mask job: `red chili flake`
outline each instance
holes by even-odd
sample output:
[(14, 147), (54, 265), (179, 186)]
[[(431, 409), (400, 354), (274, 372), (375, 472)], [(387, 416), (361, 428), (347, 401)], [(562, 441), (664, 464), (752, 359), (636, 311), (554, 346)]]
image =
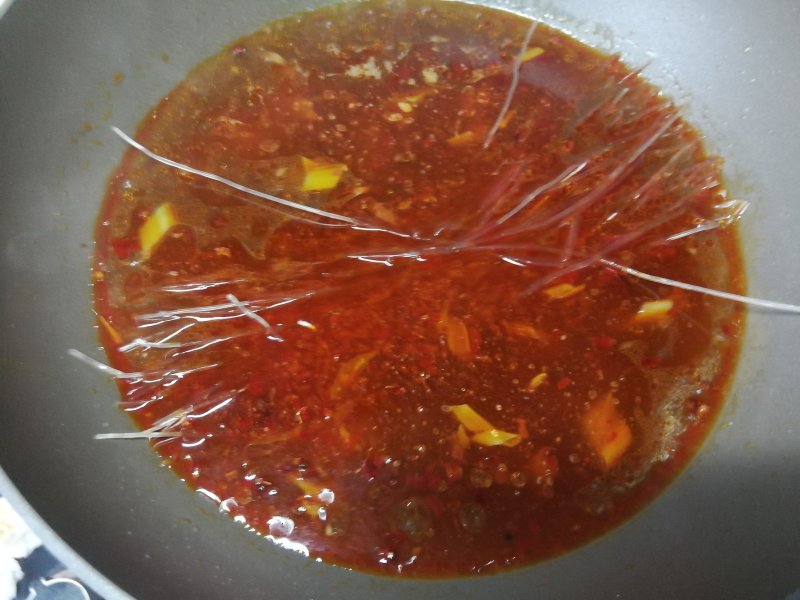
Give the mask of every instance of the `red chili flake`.
[(263, 379), (259, 378), (254, 378), (248, 383), (246, 388), (248, 392), (255, 396), (264, 396), (267, 391), (267, 384)]
[(617, 342), (615, 338), (608, 336), (595, 336), (590, 338), (593, 346), (598, 349), (613, 349), (616, 345)]
[(482, 337), (478, 331), (472, 327), (468, 327), (470, 344), (471, 344), (471, 350), (473, 355), (478, 354), (482, 341)]
[(403, 79), (407, 79), (411, 77), (411, 71), (407, 64), (403, 64), (398, 68), (397, 73), (399, 78)]
[(536, 477), (554, 477), (558, 475), (559, 469), (559, 461), (554, 448), (549, 446), (545, 446), (538, 449), (531, 458), (529, 462), (529, 467), (532, 473)]
[(739, 332), (739, 327), (738, 323), (724, 323), (721, 328), (723, 332), (726, 336), (736, 336)]
[(131, 238), (116, 238), (111, 241), (111, 245), (116, 256), (121, 260), (125, 260), (129, 258), (134, 254), (140, 250), (140, 246), (138, 240)]
[(457, 63), (452, 65), (451, 64), (451, 68), (452, 78), (456, 78), (460, 77), (464, 73), (469, 71), (469, 68), (465, 64), (461, 63)]
[(528, 439), (529, 435), (526, 420), (523, 418), (516, 419), (518, 426), (518, 434), (523, 440)]
[(678, 254), (678, 249), (676, 246), (668, 245), (661, 245), (659, 246), (654, 246), (648, 251), (648, 255), (653, 257), (661, 261), (665, 261), (669, 259), (674, 258)]
[(374, 456), (369, 456), (364, 462), (362, 468), (367, 477), (371, 479), (376, 476), (381, 465), (378, 458)]
[(452, 482), (462, 479), (463, 475), (463, 467), (456, 463), (448, 461), (444, 463), (443, 467), (445, 474), (447, 480)]
[(557, 389), (559, 390), (563, 390), (567, 387), (572, 384), (572, 379), (566, 376), (563, 376), (557, 383)]
[(218, 213), (210, 218), (209, 223), (212, 227), (216, 228), (220, 228), (225, 226), (228, 222), (227, 218), (224, 214)]
[(248, 416), (242, 415), (236, 419), (234, 429), (241, 431), (251, 431), (253, 428), (253, 420)]
[(658, 357), (654, 356), (648, 356), (644, 357), (640, 365), (645, 368), (653, 368), (659, 365), (660, 361)]

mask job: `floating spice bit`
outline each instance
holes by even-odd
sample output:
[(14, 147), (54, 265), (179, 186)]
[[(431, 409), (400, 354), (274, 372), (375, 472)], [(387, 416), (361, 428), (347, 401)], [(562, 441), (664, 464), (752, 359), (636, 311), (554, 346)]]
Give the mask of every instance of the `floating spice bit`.
[(634, 318), (635, 322), (646, 322), (659, 320), (669, 315), (675, 303), (669, 299), (665, 300), (649, 301), (642, 304)]
[(527, 391), (532, 392), (534, 391), (546, 382), (548, 376), (546, 372), (541, 372), (533, 377), (530, 381), (527, 386)]
[(110, 322), (101, 315), (99, 315), (98, 320), (102, 327), (106, 331), (113, 342), (118, 345), (122, 343), (122, 337), (120, 333), (110, 324)]
[(376, 354), (373, 350), (373, 352), (363, 353), (341, 364), (330, 389), (331, 398), (338, 399), (345, 388), (353, 383), (359, 374)]
[(496, 75), (502, 71), (500, 65), (493, 65), (491, 64), (484, 67), (477, 68), (473, 70), (468, 80), (472, 83), (476, 83), (482, 80)]
[(521, 437), (517, 434), (495, 429), (490, 429), (475, 434), (472, 438), (472, 441), (481, 445), (488, 446), (496, 446), (501, 445), (511, 447), (518, 445), (521, 441)]
[(468, 430), (473, 433), (479, 432), (493, 428), (491, 424), (467, 404), (462, 404), (458, 405), (450, 405), (445, 407), (445, 410), (452, 413), (463, 426)]
[(304, 500), (301, 505), (305, 513), (321, 520), (325, 521), (327, 517), (327, 511), (324, 504), (330, 504), (333, 500), (333, 493), (328, 489), (320, 486), (304, 478), (296, 477), (290, 478), (296, 486), (302, 491)]
[(520, 62), (522, 64), (534, 59), (544, 54), (544, 50), (540, 47), (530, 47), (523, 53)]
[(503, 117), (499, 122), (499, 129), (503, 129), (509, 124), (516, 114), (516, 110), (509, 110)]
[(158, 206), (148, 217), (139, 230), (139, 241), (143, 258), (146, 259), (150, 257), (152, 251), (168, 232), (173, 227), (177, 224), (177, 215), (174, 207), (169, 201)]
[(336, 187), (342, 175), (347, 169), (346, 165), (339, 163), (332, 163), (317, 161), (305, 157), (301, 157), (302, 165), (305, 173), (301, 189), (304, 191), (320, 191), (332, 189)]
[(309, 497), (316, 498), (320, 493), (322, 489), (319, 486), (304, 478), (296, 477), (292, 478), (292, 480), (295, 485), (302, 491), (304, 495)]
[(286, 65), (287, 63), (284, 57), (277, 53), (273, 51), (262, 51), (262, 57), (265, 62), (281, 65)]
[(453, 146), (461, 146), (476, 143), (481, 140), (474, 131), (466, 131), (455, 135), (447, 139), (447, 143)]
[(399, 108), (404, 112), (411, 112), (402, 107), (403, 104), (415, 107), (426, 97), (435, 92), (434, 88), (421, 88), (409, 94), (395, 97)]
[(615, 399), (609, 392), (591, 406), (583, 420), (584, 431), (590, 444), (602, 459), (607, 468), (615, 465), (620, 459), (632, 442), (632, 433), (629, 426), (617, 408)]
[(252, 436), (246, 450), (248, 457), (253, 458), (269, 454), (273, 451), (269, 446), (277, 443), (295, 439), (300, 435), (303, 426), (299, 425), (287, 430), (276, 430), (268, 431)]
[(473, 356), (468, 330), (463, 320), (457, 317), (449, 316), (447, 320), (447, 324), (446, 328), (447, 334), (447, 342), (448, 348), (453, 355), (462, 360), (470, 360)]
[[(445, 406), (445, 410), (452, 413), (457, 419), (461, 425), (459, 429), (464, 428), (474, 434), (470, 441), (485, 446), (494, 446), (501, 445), (509, 447), (515, 446), (521, 442), (522, 438), (519, 434), (512, 433), (500, 430), (496, 428), (467, 404), (461, 404), (459, 405), (451, 405)], [(462, 438), (457, 432), (457, 441), (466, 437), (466, 432), (461, 431)]]
[(543, 341), (545, 336), (534, 327), (528, 323), (514, 322), (503, 322), (503, 326), (509, 334), (519, 337), (523, 337)]
[(460, 424), (457, 430), (456, 435), (456, 441), (461, 448), (465, 449), (469, 447), (470, 443), (470, 439), (463, 424)]
[(560, 467), (558, 458), (555, 449), (550, 446), (544, 446), (537, 449), (530, 459), (529, 464), (530, 472), (538, 483), (552, 483), (559, 472)]
[(343, 426), (339, 426), (338, 433), (342, 441), (348, 446), (352, 443), (352, 436), (347, 428)]
[(576, 286), (569, 283), (561, 283), (545, 289), (544, 292), (550, 299), (565, 299), (581, 292), (586, 287), (583, 284)]

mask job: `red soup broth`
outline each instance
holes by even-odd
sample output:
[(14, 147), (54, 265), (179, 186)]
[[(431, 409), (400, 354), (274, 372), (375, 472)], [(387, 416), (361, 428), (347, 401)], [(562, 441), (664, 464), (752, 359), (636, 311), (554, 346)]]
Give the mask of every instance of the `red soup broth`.
[(744, 314), (730, 303), (624, 275), (614, 263), (670, 279), (738, 291), (744, 287), (738, 242), (717, 159), (706, 154), (699, 135), (663, 96), (616, 57), (602, 54), (551, 28), (508, 13), (470, 4), (410, 1), (349, 3), (272, 22), (199, 65), (147, 115), (135, 138), (157, 154), (324, 213), (282, 206), (129, 150), (110, 182), (98, 225), (93, 287), (102, 340), (113, 367), (134, 375), (119, 380), (122, 404), (174, 472), (238, 521), (283, 545), (354, 569), (422, 577), (475, 574), (528, 565), (578, 547), (625, 521), (668, 484), (694, 453), (721, 406), (735, 363)]

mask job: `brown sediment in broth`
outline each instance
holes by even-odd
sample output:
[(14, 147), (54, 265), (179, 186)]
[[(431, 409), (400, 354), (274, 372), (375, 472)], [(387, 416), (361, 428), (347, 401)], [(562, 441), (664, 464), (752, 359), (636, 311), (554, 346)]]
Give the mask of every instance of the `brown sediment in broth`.
[[(605, 56), (544, 25), (537, 26), (507, 113), (499, 116), (530, 21), (511, 14), (466, 4), (408, 1), (359, 3), (328, 8), (268, 24), (199, 66), (145, 118), (136, 138), (161, 155), (300, 203), (345, 215), (379, 229), (340, 227), (328, 220), (244, 202), (241, 194), (129, 152), (110, 181), (97, 232), (94, 290), (103, 343), (114, 367), (147, 375), (119, 383), (125, 407), (142, 430), (179, 410), (187, 416), (154, 444), (169, 466), (193, 488), (214, 496), (237, 521), (328, 561), (370, 571), (426, 577), (484, 573), (539, 562), (588, 542), (630, 517), (667, 484), (692, 456), (720, 408), (737, 356), (743, 311), (720, 300), (635, 280), (596, 263), (600, 256), (664, 277), (741, 292), (744, 284), (735, 225), (665, 241), (669, 236), (705, 224), (726, 222), (718, 207), (726, 199), (717, 161), (706, 156), (696, 131), (674, 115), (671, 105), (616, 58)], [(461, 429), (453, 405), (467, 405), (510, 439), (509, 444), (483, 445), (479, 432)], [(148, 256), (141, 247), (140, 231), (154, 210), (168, 201), (176, 215)], [(322, 190), (303, 190), (309, 164), (345, 166)], [(492, 224), (532, 190), (540, 190), (533, 203), (507, 221), (518, 233)], [(598, 190), (598, 197), (580, 211), (541, 228), (535, 226)], [(601, 442), (588, 418), (605, 405), (611, 437)], [(670, 300), (670, 310), (647, 320), (636, 315), (645, 302)], [(229, 293), (267, 320), (258, 323), (229, 301)], [(586, 166), (567, 178), (558, 175), (585, 161)], [(146, 349), (137, 339), (161, 343)]]

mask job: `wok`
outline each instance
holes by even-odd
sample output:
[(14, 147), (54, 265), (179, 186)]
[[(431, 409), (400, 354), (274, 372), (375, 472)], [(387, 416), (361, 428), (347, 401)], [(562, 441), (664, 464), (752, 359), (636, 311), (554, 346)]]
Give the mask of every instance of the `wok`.
[[(236, 525), (175, 478), (144, 443), (93, 441), (93, 433), (131, 427), (115, 406), (115, 386), (66, 357), (68, 347), (81, 348), (101, 357), (94, 331), (88, 280), (94, 220), (106, 179), (125, 148), (108, 130), (110, 122), (132, 133), (149, 108), (184, 76), (192, 65), (263, 22), (319, 3), (315, 0), (160, 1), (156, 0), (18, 0), (0, 21), (0, 174), (2, 399), (0, 403), (0, 492), (10, 497), (57, 555), (107, 598), (427, 598), (670, 598), (781, 599), (800, 587), (800, 373), (798, 366), (800, 316), (752, 311), (735, 386), (714, 432), (686, 471), (637, 517), (594, 543), (544, 564), (491, 577), (437, 581), (390, 580), (321, 564), (277, 548)], [(726, 170), (732, 192), (753, 202), (743, 228), (751, 294), (800, 302), (800, 168), (800, 120), (796, 111), (800, 90), (800, 4), (795, 0), (672, 0), (563, 0), (556, 6), (544, 0), (500, 4), (546, 21), (604, 49), (620, 51), (631, 65), (651, 64), (644, 73), (687, 107), (688, 116), (708, 134), (710, 147), (727, 158)]]

